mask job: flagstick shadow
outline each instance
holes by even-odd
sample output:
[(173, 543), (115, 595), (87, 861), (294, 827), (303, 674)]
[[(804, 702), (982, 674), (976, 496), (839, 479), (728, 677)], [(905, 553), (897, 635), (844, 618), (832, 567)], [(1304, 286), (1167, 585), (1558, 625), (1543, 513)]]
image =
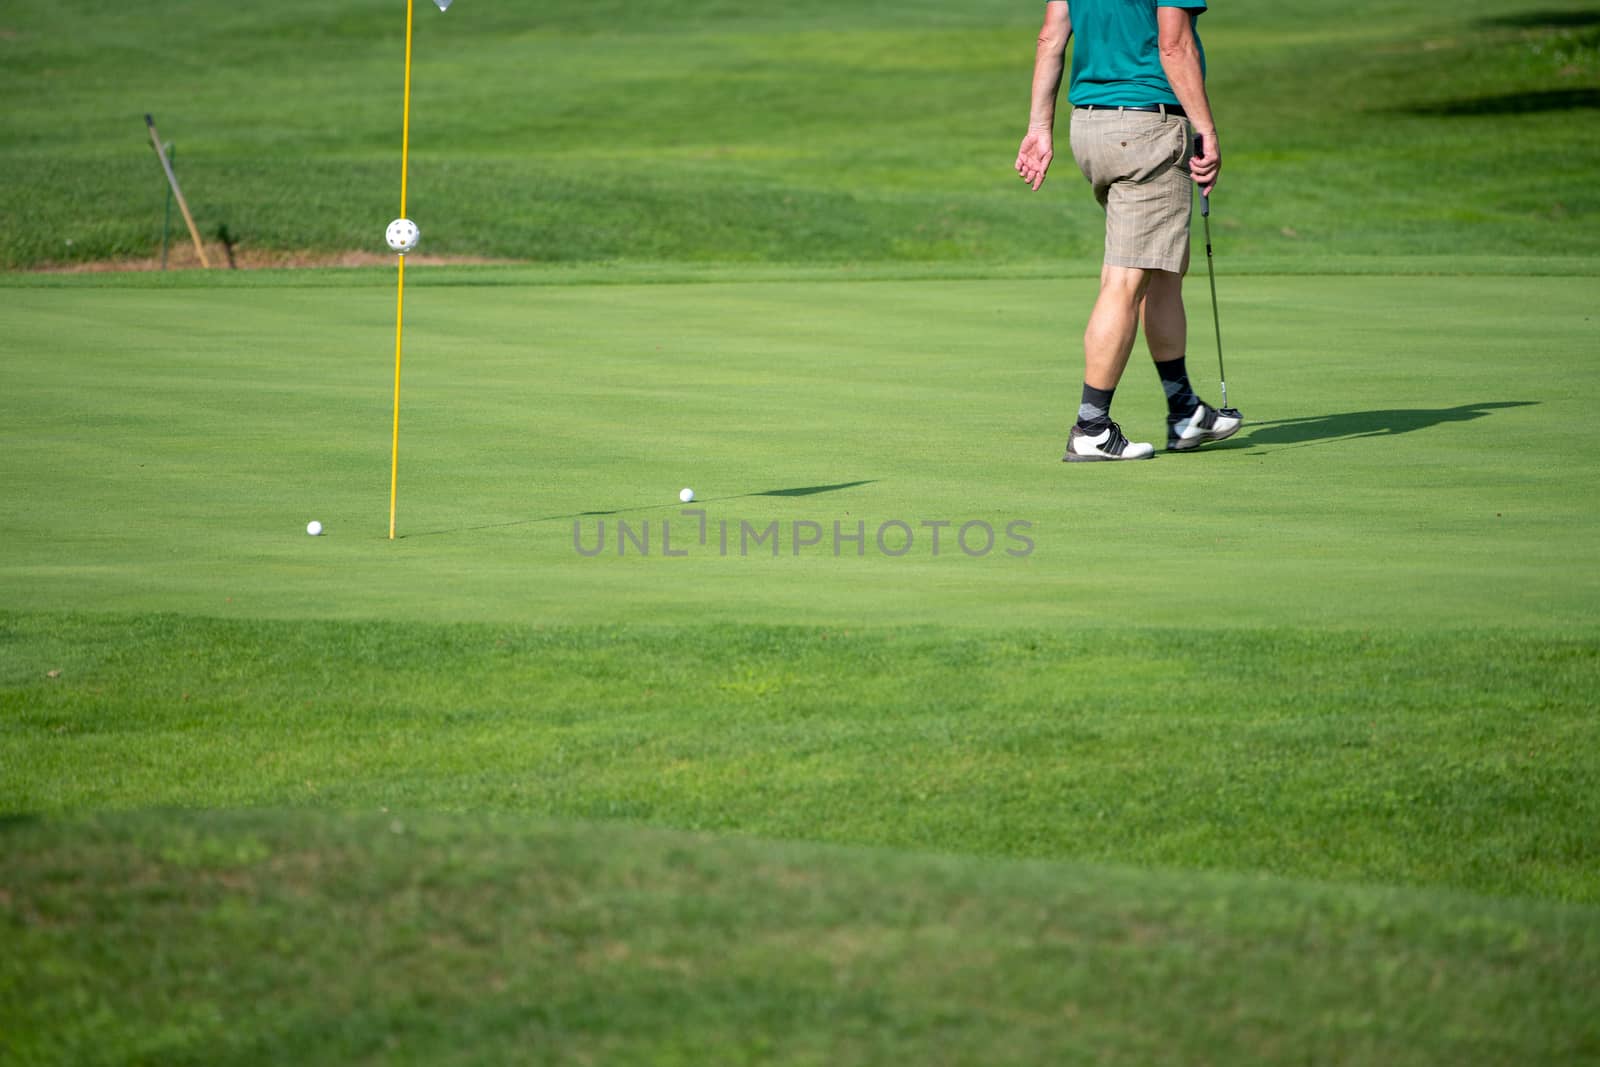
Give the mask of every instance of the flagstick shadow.
[(439, 536), (449, 534), (508, 528), (588, 518), (641, 514), (674, 510), (734, 500), (767, 497), (805, 497), (850, 489), (876, 483), (876, 478), (820, 485), (786, 488), (695, 499), (686, 503), (663, 503), (605, 510), (595, 510), (427, 531), (403, 535), (399, 539)]

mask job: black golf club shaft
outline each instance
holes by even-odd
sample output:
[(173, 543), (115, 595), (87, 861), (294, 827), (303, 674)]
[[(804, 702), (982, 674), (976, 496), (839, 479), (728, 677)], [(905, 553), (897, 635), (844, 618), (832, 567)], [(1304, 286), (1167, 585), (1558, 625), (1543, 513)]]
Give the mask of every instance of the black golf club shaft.
[[(1222, 407), (1225, 411), (1229, 409), (1227, 393), (1220, 326), (1220, 316), (1218, 306), (1211, 234), (1209, 224), (1209, 195), (1205, 190), (1201, 190), (1202, 214), (1205, 238), (1207, 262), (1219, 367), (1219, 380), (1222, 399)], [(1195, 138), (1195, 151), (1197, 155), (1203, 153), (1203, 138), (1197, 134)]]

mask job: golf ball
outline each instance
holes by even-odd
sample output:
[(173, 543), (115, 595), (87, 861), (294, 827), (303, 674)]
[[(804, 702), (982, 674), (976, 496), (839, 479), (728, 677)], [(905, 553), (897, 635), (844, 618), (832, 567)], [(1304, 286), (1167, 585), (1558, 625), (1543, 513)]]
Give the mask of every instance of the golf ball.
[(309, 522), (306, 527), (306, 533), (311, 536), (317, 536), (321, 535), (323, 529), (322, 524), (318, 521), (314, 520)]
[(399, 253), (403, 254), (415, 247), (420, 238), (420, 231), (414, 222), (406, 218), (397, 218), (388, 225), (385, 235), (385, 239), (390, 248)]
[(681, 489), (678, 495), (680, 501), (686, 503), (691, 502), (694, 498), (694, 492), (692, 488), (685, 487)]

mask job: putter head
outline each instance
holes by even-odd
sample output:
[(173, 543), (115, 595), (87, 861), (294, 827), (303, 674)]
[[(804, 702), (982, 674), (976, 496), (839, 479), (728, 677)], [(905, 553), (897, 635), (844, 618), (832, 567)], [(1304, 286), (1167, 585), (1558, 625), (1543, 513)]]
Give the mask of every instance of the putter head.
[(1237, 418), (1243, 421), (1242, 413), (1237, 408), (1231, 407), (1223, 407), (1217, 410), (1222, 416), (1232, 418)]

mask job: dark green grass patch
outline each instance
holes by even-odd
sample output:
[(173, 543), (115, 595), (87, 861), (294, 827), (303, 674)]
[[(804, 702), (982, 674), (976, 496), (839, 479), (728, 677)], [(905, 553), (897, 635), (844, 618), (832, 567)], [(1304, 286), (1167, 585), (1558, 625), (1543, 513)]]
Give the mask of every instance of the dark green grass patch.
[(885, 1064), (1196, 1063), (1577, 1064), (1600, 1052), (1593, 993), (1600, 976), (1600, 923), (1593, 908), (1490, 901), (1461, 894), (1320, 887), (1270, 879), (1182, 877), (1059, 863), (1000, 863), (499, 818), (388, 814), (170, 812), (0, 823), (0, 932), (0, 1039), (12, 1062), (73, 1064), (420, 1063)]
[[(481, 4), (440, 13), (418, 4), (410, 200), (428, 251), (562, 262), (609, 260), (858, 262), (1095, 261), (1101, 242), (1101, 220), (1065, 150), (1045, 194), (1027, 195), (1010, 168), (1024, 126), (1039, 5), (935, 0), (908, 20), (890, 9), (838, 0), (774, 9), (696, 0), (629, 6), (564, 0), (535, 7)], [(1582, 3), (1364, 3), (1319, 10), (1242, 0), (1209, 12), (1202, 22), (1227, 161), (1215, 223), (1240, 250), (1289, 258), (1333, 254), (1594, 254), (1600, 249), (1596, 46)], [(17, 193), (0, 234), (0, 268), (155, 253), (166, 192), (141, 116), (153, 111), (177, 151), (185, 190), (207, 237), (225, 224), (247, 250), (382, 249), (381, 230), (398, 206), (404, 10), (387, 0), (242, 7), (212, 0), (133, 11), (89, 0), (65, 0), (7, 11), (0, 29), (0, 182)]]
[(1413, 885), (1597, 903), (1600, 726), (1591, 707), (1600, 676), (1600, 650), (1591, 634), (1564, 639), (1508, 633), (1153, 632), (1102, 628), (1091, 643), (1066, 634), (711, 627), (657, 630), (226, 621), (179, 617), (11, 615), (0, 639), (0, 811), (74, 812), (105, 808), (285, 806), (517, 812), (958, 853), (1079, 859)]

